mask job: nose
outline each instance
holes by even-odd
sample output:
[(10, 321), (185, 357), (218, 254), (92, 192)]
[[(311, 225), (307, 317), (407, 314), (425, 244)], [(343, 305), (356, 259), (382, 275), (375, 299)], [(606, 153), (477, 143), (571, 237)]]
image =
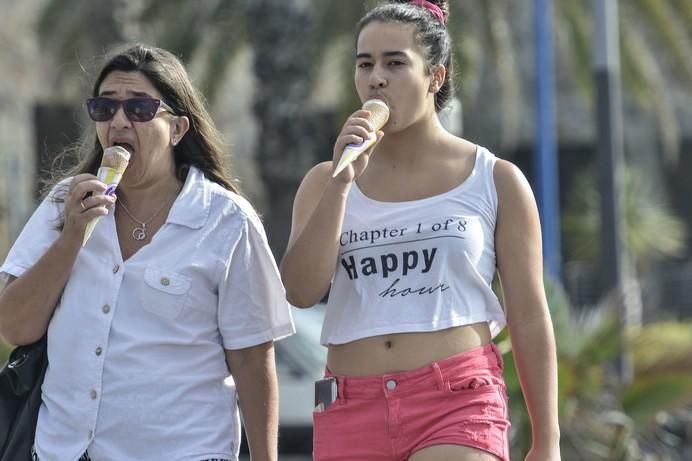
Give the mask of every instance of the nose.
[(117, 109), (114, 115), (111, 120), (111, 126), (117, 129), (121, 128), (125, 128), (131, 126), (131, 122), (127, 117), (124, 110), (124, 108), (121, 104)]
[(387, 85), (387, 81), (382, 71), (378, 70), (377, 67), (371, 72), (369, 82), (371, 88), (382, 88)]

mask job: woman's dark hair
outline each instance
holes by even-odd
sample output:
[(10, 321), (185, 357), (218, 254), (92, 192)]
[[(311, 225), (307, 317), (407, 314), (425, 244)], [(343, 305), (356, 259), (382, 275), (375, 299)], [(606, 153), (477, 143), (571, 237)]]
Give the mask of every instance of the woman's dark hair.
[[(363, 28), (373, 22), (398, 22), (404, 24), (413, 24), (416, 28), (416, 41), (424, 49), (428, 72), (440, 64), (445, 65), (446, 71), (445, 79), (435, 97), (435, 108), (438, 113), (452, 99), (454, 92), (452, 77), (452, 71), (453, 62), (450, 37), (445, 25), (426, 8), (410, 2), (410, 0), (393, 0), (389, 3), (379, 6), (367, 13), (358, 23), (356, 29), (356, 39), (358, 38)], [(448, 0), (428, 0), (442, 10), (446, 22), (449, 15)]]
[[(173, 111), (174, 115), (187, 116), (190, 122), (190, 128), (177, 145), (173, 147), (177, 178), (184, 181), (188, 166), (192, 165), (201, 170), (208, 179), (233, 192), (238, 192), (236, 181), (228, 176), (223, 167), (224, 151), (225, 145), (206, 108), (203, 97), (193, 86), (183, 65), (177, 57), (164, 49), (138, 44), (112, 56), (101, 69), (93, 85), (92, 96), (98, 96), (101, 84), (108, 75), (114, 71), (131, 72), (139, 72), (148, 79), (161, 95), (162, 99)], [(77, 146), (70, 149), (69, 155), (76, 151), (81, 162), (65, 175), (72, 176), (83, 173), (97, 174), (103, 154), (103, 149), (93, 129), (85, 135)], [(58, 201), (62, 194), (58, 194)]]

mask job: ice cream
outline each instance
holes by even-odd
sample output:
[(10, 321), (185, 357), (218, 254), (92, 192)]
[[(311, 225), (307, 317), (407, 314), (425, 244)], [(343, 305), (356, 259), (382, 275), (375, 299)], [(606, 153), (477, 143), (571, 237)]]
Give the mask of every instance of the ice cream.
[[(112, 195), (119, 183), (130, 159), (130, 153), (122, 147), (118, 146), (115, 146), (104, 149), (102, 160), (97, 175), (98, 179), (107, 185), (104, 195)], [(85, 230), (82, 246), (85, 246), (100, 218), (98, 216), (88, 223)]]
[(386, 123), (389, 117), (389, 108), (384, 102), (378, 99), (372, 99), (367, 101), (363, 105), (363, 109), (370, 112), (368, 119), (373, 128), (373, 133), (370, 134), (370, 137), (359, 144), (350, 144), (345, 148), (335, 169), (333, 175), (335, 177), (361, 154), (371, 148), (377, 140), (376, 132), (382, 128)]

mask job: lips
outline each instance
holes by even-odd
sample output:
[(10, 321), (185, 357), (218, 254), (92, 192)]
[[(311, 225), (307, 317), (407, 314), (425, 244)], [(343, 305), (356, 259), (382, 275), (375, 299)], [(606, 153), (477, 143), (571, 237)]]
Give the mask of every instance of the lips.
[(133, 145), (127, 142), (113, 142), (113, 146), (119, 146), (124, 148), (125, 149), (132, 155), (135, 153), (135, 149), (134, 149)]
[(388, 107), (391, 106), (389, 99), (384, 96), (385, 95), (379, 94), (371, 94), (369, 97), (369, 99), (377, 99), (383, 101)]

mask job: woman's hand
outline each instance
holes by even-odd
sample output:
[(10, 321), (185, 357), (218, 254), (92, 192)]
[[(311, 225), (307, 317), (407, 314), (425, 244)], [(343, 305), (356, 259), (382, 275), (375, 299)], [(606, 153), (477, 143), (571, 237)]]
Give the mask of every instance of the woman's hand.
[[(333, 166), (335, 169), (345, 148), (350, 144), (359, 144), (370, 137), (374, 130), (367, 118), (371, 115), (369, 111), (361, 109), (353, 113), (346, 121), (335, 143), (333, 154)], [(375, 147), (379, 142), (384, 134), (381, 130), (376, 133), (377, 140), (371, 148), (361, 154), (349, 165), (340, 172), (335, 178), (345, 183), (351, 183), (362, 174), (368, 164), (369, 158)]]
[(107, 186), (91, 174), (81, 174), (74, 177), (70, 185), (64, 204), (64, 224), (62, 234), (71, 240), (77, 241), (81, 244), (86, 226), (88, 222), (97, 217), (108, 215), (108, 211), (115, 203), (116, 197), (104, 195)]

